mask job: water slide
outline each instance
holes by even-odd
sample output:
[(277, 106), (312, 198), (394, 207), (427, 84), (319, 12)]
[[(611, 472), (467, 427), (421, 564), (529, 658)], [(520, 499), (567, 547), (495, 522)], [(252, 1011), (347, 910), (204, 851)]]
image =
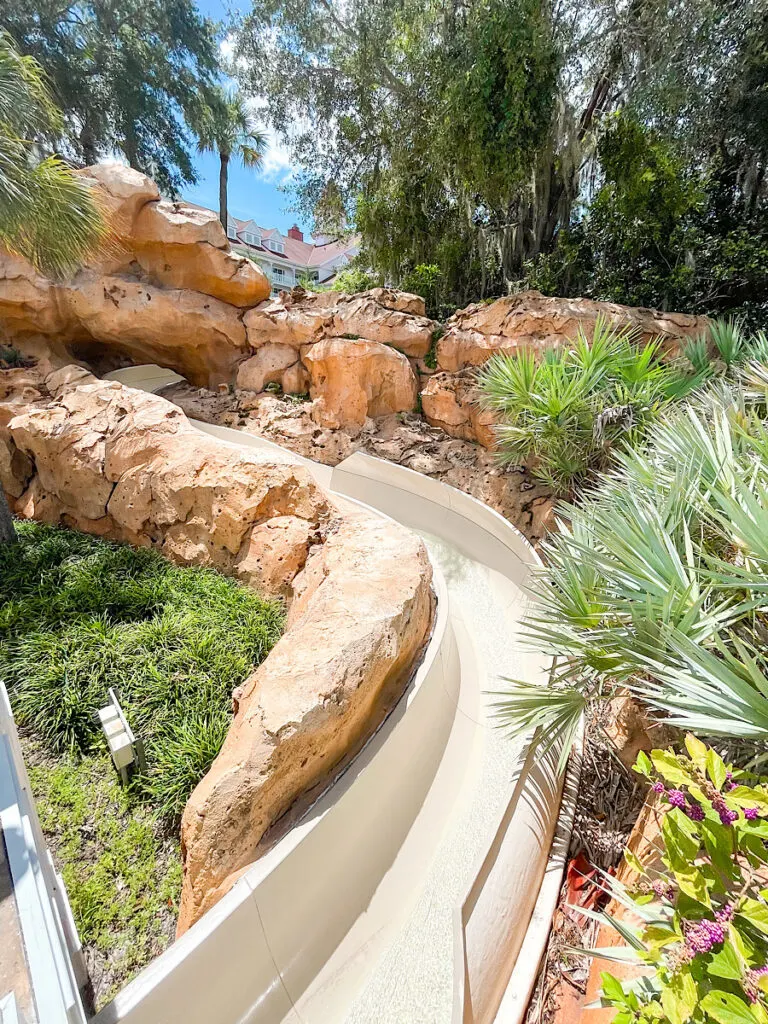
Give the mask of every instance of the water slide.
[[(423, 538), (432, 562), (438, 603), (434, 631), (424, 657), (400, 702), (360, 753), (291, 830), (242, 876), (232, 891), (96, 1015), (94, 1024), (341, 1024), (486, 1024), (518, 1024), (526, 1010), (558, 893), (573, 815), (575, 772), (559, 778), (555, 769), (556, 751), (544, 758), (532, 751), (528, 740), (512, 742), (496, 727), (489, 705), (503, 675), (532, 680), (546, 678), (547, 661), (520, 646), (520, 621), (528, 603), (525, 587), (538, 557), (524, 538), (503, 517), (464, 493), (400, 466), (356, 452), (334, 468), (319, 465), (247, 433), (192, 421), (223, 444), (253, 447), (302, 462), (324, 488), (346, 500), (357, 501), (411, 528)], [(155, 392), (179, 377), (158, 367), (132, 367), (108, 375), (129, 386)]]

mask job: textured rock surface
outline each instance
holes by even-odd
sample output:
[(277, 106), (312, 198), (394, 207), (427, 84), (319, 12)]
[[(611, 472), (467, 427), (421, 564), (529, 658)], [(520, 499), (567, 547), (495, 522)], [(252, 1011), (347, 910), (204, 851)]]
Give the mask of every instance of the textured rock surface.
[(361, 428), (331, 429), (318, 427), (312, 416), (313, 403), (279, 398), (270, 394), (254, 395), (243, 392), (221, 395), (180, 384), (165, 388), (163, 393), (171, 401), (180, 405), (190, 417), (242, 430), (271, 440), (299, 454), (328, 465), (335, 465), (357, 449), (432, 476), (483, 501), (506, 517), (534, 544), (538, 544), (552, 520), (553, 504), (547, 489), (532, 478), (525, 468), (515, 469), (499, 465), (493, 454), (478, 444), (447, 436), (443, 429), (432, 427), (416, 414), (402, 413), (376, 420), (368, 419)]
[(72, 321), (78, 324), (86, 346), (80, 350), (89, 355), (87, 339), (96, 339), (99, 347), (113, 357), (122, 354), (128, 362), (141, 363), (156, 362), (173, 368), (194, 383), (214, 385), (230, 380), (233, 366), (246, 352), (245, 330), (235, 307), (196, 291), (160, 288), (125, 276), (103, 276), (85, 269), (72, 283), (59, 288), (60, 301), (67, 306)]
[(363, 426), (367, 417), (382, 417), (396, 412), (413, 410), (417, 400), (417, 381), (408, 359), (396, 349), (380, 343), (361, 339), (331, 338), (315, 344), (303, 352), (303, 361), (310, 374), (310, 393), (314, 401), (312, 415), (316, 422), (325, 427)]
[(275, 343), (299, 349), (303, 346), (333, 337), (350, 336), (389, 345), (414, 358), (425, 355), (429, 351), (436, 324), (414, 310), (423, 311), (423, 301), (419, 297), (386, 289), (377, 289), (356, 295), (333, 292), (313, 294), (296, 287), (292, 292), (282, 292), (278, 298), (249, 311), (244, 317), (249, 343), (255, 350), (266, 343)]
[(421, 394), (423, 415), (429, 424), (440, 428), (450, 435), (469, 441), (475, 441), (487, 448), (494, 448), (496, 438), (493, 427), (497, 420), (492, 412), (480, 408), (477, 398), (475, 377), (473, 371), (460, 371), (455, 374), (437, 373), (429, 377)]
[(237, 692), (235, 717), (221, 753), (188, 802), (181, 825), (185, 875), (178, 929), (180, 934), (225, 893), (258, 853), (258, 840), (295, 799), (298, 780), (306, 794), (361, 745), (401, 691), (429, 631), (433, 608), (428, 558), (419, 539), (388, 521), (350, 514), (314, 553), (294, 583), (296, 597), (291, 609), (288, 631), (266, 661)]
[(7, 336), (14, 339), (43, 334), (98, 365), (151, 361), (173, 368), (195, 383), (210, 385), (233, 381), (238, 362), (248, 355), (241, 307), (262, 302), (271, 290), (265, 274), (255, 264), (229, 252), (225, 233), (214, 213), (160, 200), (156, 185), (144, 175), (115, 163), (104, 163), (80, 172), (95, 187), (112, 229), (111, 241), (91, 264), (67, 283), (54, 283), (40, 276), (27, 262), (0, 251), (0, 320)]
[(414, 534), (369, 512), (333, 503), (292, 457), (221, 444), (197, 431), (180, 410), (162, 398), (96, 379), (81, 367), (65, 366), (44, 376), (33, 369), (0, 371), (0, 475), (16, 514), (71, 526), (106, 537), (155, 547), (178, 562), (215, 566), (270, 594), (292, 598), (287, 631), (259, 669), (233, 694), (235, 717), (223, 750), (190, 799), (183, 821), (184, 882), (179, 930), (183, 931), (226, 892), (246, 866), (259, 855), (262, 836), (290, 807), (298, 814), (314, 787), (324, 785), (332, 771), (355, 753), (398, 699), (429, 636), (433, 611), (430, 567), (423, 544)]
[(708, 322), (706, 318), (581, 299), (549, 298), (534, 290), (521, 293), (504, 297), (489, 304), (473, 304), (459, 311), (447, 321), (445, 335), (438, 341), (436, 349), (438, 367), (451, 373), (469, 366), (479, 366), (497, 351), (513, 351), (520, 347), (533, 347), (542, 350), (560, 345), (575, 337), (581, 323), (589, 332), (599, 314), (620, 326), (632, 326), (645, 339), (660, 336), (674, 348), (689, 338), (701, 335)]

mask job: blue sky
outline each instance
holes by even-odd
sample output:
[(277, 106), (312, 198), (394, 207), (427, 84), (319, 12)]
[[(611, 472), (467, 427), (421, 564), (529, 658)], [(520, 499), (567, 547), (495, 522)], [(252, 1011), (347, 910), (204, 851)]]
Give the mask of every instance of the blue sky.
[[(259, 170), (246, 169), (235, 159), (231, 160), (229, 170), (228, 204), (230, 213), (241, 219), (252, 218), (263, 227), (278, 227), (283, 233), (296, 221), (307, 232), (309, 227), (288, 210), (291, 200), (289, 196), (279, 190), (279, 186), (286, 183), (291, 173), (288, 154), (269, 130), (270, 142), (263, 168)], [(184, 190), (183, 198), (218, 211), (219, 158), (217, 154), (196, 154), (193, 160), (199, 179), (197, 184)], [(218, 0), (197, 0), (197, 6), (202, 13), (218, 21), (226, 20), (230, 6), (236, 11), (246, 12), (249, 4), (242, 2), (230, 5)]]

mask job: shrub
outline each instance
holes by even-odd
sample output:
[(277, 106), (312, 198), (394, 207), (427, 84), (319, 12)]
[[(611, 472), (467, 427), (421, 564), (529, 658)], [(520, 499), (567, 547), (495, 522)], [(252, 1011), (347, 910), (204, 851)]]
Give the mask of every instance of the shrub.
[(763, 744), (768, 740), (768, 671), (766, 597), (768, 593), (768, 428), (764, 420), (768, 395), (768, 370), (753, 367), (748, 390), (720, 380), (692, 404), (666, 412), (661, 422), (652, 427), (644, 451), (622, 450), (617, 456), (618, 467), (577, 505), (563, 505), (557, 533), (543, 546), (547, 562), (531, 586), (537, 599), (524, 625), (527, 642), (556, 659), (550, 687), (513, 682), (496, 704), (500, 719), (515, 735), (537, 726), (548, 745), (562, 738), (567, 746), (586, 705), (612, 695), (616, 684), (628, 688), (674, 725), (701, 734), (732, 736)]
[(502, 416), (497, 431), (499, 456), (504, 463), (532, 462), (532, 473), (559, 494), (565, 494), (607, 466), (610, 455), (618, 447), (636, 445), (647, 427), (671, 399), (681, 398), (704, 379), (662, 361), (659, 341), (638, 345), (636, 336), (628, 329), (617, 329), (599, 317), (590, 340), (581, 327), (572, 347), (546, 351), (540, 362), (532, 350), (494, 356), (479, 372), (479, 383), (484, 405)]
[(608, 972), (602, 973), (602, 1002), (617, 1008), (613, 1024), (630, 1024), (634, 1021), (711, 1024), (764, 1024), (768, 1017), (768, 906), (765, 873), (768, 862), (768, 780), (730, 769), (714, 751), (689, 734), (686, 740), (687, 756), (660, 749), (640, 756), (635, 769), (651, 780), (667, 809), (661, 831), (663, 869), (657, 869), (625, 852), (628, 863), (641, 877), (632, 891), (611, 879), (609, 889), (640, 923), (639, 927), (602, 913), (595, 916), (619, 929), (628, 946), (590, 952), (608, 960), (635, 961), (652, 969), (652, 973), (624, 985)]

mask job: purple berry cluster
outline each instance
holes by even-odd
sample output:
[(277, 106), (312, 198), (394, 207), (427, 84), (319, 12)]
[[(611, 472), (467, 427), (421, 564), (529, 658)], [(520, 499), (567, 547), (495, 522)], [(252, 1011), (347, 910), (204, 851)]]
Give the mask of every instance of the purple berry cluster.
[(665, 899), (671, 903), (674, 902), (676, 891), (674, 886), (665, 879), (655, 879), (651, 886), (652, 890), (658, 899)]
[(742, 981), (742, 987), (750, 1002), (754, 1004), (760, 1000), (759, 980), (768, 973), (768, 963), (759, 968), (749, 970)]
[(724, 924), (732, 919), (734, 912), (734, 905), (729, 902), (715, 912), (715, 919), (720, 924)]
[(733, 822), (738, 818), (738, 812), (728, 808), (719, 794), (714, 797), (712, 802), (714, 810), (717, 812), (723, 825), (727, 826), (731, 826)]
[(714, 946), (724, 942), (726, 935), (725, 925), (718, 922), (705, 919), (697, 922), (685, 922), (684, 926), (686, 945), (693, 953), (709, 953)]
[(748, 807), (743, 810), (746, 820), (756, 820), (758, 817), (758, 809), (753, 807)]

